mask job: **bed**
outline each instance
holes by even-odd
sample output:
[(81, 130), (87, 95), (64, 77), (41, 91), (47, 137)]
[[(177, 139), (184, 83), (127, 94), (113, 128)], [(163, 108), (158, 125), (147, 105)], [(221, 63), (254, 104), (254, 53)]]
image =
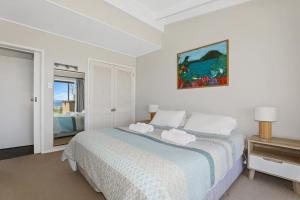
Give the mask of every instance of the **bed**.
[[(242, 158), (244, 147), (244, 136), (234, 133), (229, 136), (225, 136), (197, 133), (197, 137), (196, 141), (184, 146), (177, 145), (161, 139), (160, 134), (166, 128), (162, 127), (156, 127), (153, 133), (141, 134), (131, 131), (126, 128), (110, 128), (94, 131), (79, 133), (72, 139), (64, 151), (62, 156), (62, 160), (68, 160), (71, 168), (75, 171), (79, 169), (94, 189), (98, 192), (102, 192), (108, 200), (126, 199), (131, 200), (153, 199), (157, 200), (162, 199), (182, 200), (187, 199), (196, 200), (215, 200), (219, 199), (241, 173), (243, 169)], [(196, 134), (190, 131), (191, 134)]]

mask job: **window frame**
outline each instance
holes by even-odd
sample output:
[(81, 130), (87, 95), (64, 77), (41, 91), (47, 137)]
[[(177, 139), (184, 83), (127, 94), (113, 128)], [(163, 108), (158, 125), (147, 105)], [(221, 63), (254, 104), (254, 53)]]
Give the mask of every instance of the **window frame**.
[[(67, 94), (68, 98), (67, 100), (69, 103), (70, 99), (70, 92), (69, 83), (74, 83), (72, 84), (76, 85), (76, 78), (75, 80), (70, 78), (60, 77), (55, 77), (53, 81), (53, 87), (55, 82), (68, 83), (68, 96)], [(77, 89), (76, 91), (76, 95), (73, 101), (75, 102), (75, 107), (74, 112), (77, 112)], [(55, 100), (55, 99), (54, 92), (55, 94), (54, 86), (53, 89), (53, 100)]]
[(54, 80), (54, 83), (58, 83), (56, 82), (61, 83), (67, 83), (67, 89), (68, 87), (67, 95), (68, 99), (67, 97), (67, 101), (70, 101), (70, 83), (75, 84), (74, 82), (68, 81)]

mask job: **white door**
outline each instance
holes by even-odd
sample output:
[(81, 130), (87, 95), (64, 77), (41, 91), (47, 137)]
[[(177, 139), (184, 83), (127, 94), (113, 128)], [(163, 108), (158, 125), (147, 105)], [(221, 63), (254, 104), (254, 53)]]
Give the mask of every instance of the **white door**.
[(33, 106), (34, 102), (31, 100), (34, 94), (33, 86), (34, 74), (33, 54), (17, 52), (0, 48), (0, 92), (1, 96), (0, 101), (1, 108), (0, 125), (0, 149), (22, 146), (33, 145), (33, 138), (34, 132), (33, 125)]
[(115, 104), (115, 122), (114, 127), (126, 126), (133, 122), (134, 120), (134, 95), (133, 91), (134, 87), (132, 87), (134, 78), (133, 72), (129, 69), (116, 68), (118, 67), (115, 68), (115, 100), (114, 106)]
[(90, 90), (90, 104), (89, 108), (90, 116), (90, 127), (93, 129), (105, 128), (114, 126), (114, 116), (112, 110), (113, 106), (114, 92), (114, 77), (113, 79), (114, 74), (114, 70), (112, 66), (104, 63), (98, 62), (92, 62), (90, 68), (90, 86), (89, 84)]
[(90, 93), (89, 95), (90, 101), (89, 110), (89, 128), (95, 129), (124, 126), (128, 125), (134, 121), (135, 113), (134, 109), (135, 105), (134, 84), (134, 74), (133, 70), (129, 68), (125, 68), (114, 65), (104, 63), (96, 61), (92, 61), (90, 64), (90, 74), (89, 89)]

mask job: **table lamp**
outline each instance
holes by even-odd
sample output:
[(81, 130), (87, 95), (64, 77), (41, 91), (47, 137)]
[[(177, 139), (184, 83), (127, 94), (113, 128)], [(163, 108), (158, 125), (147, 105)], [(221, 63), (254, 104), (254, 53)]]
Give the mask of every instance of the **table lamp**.
[(275, 122), (277, 119), (277, 108), (273, 107), (256, 107), (254, 113), (254, 119), (257, 121), (259, 121), (259, 135), (262, 139), (266, 139), (268, 140), (272, 138), (272, 122)]
[(157, 105), (151, 104), (148, 106), (148, 110), (150, 114), (150, 120), (152, 120), (159, 108), (159, 106)]

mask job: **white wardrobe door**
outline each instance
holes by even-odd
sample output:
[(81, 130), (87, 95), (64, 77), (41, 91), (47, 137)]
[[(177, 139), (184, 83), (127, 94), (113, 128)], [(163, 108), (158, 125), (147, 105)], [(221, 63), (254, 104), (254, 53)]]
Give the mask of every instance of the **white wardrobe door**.
[(134, 118), (134, 114), (133, 116), (134, 109), (133, 105), (134, 101), (133, 92), (133, 79), (132, 72), (124, 69), (115, 68), (115, 105), (116, 111), (114, 112), (115, 116), (115, 124), (113, 124), (117, 127), (122, 126), (126, 126), (133, 122)]
[(90, 120), (91, 124), (91, 128), (95, 130), (101, 128), (113, 127), (114, 125), (113, 112), (111, 112), (111, 108), (113, 108), (113, 101), (114, 97), (113, 96), (114, 81), (113, 76), (113, 67), (107, 64), (99, 62), (95, 62), (92, 66), (91, 72), (92, 78), (91, 90), (92, 94), (90, 100), (91, 105), (90, 108), (90, 114), (91, 118)]

